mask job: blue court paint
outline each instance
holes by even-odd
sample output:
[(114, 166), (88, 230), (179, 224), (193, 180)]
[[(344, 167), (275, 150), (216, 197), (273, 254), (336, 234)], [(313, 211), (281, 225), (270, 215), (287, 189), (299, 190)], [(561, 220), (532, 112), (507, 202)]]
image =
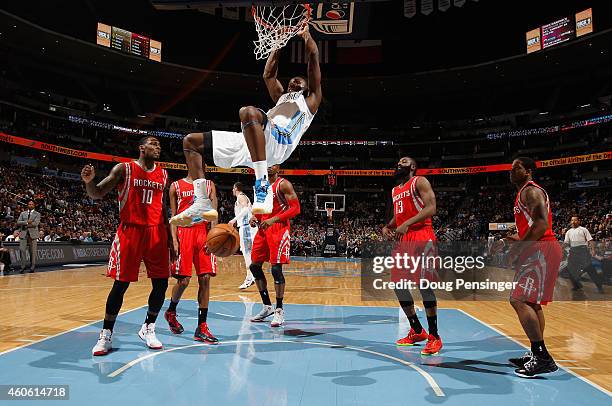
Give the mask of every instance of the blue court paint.
[[(208, 325), (223, 344), (214, 346), (193, 342), (192, 335), (196, 324), (197, 306), (194, 301), (181, 301), (177, 315), (187, 330), (180, 336), (171, 335), (163, 319), (158, 320), (158, 336), (165, 345), (165, 353), (147, 350), (136, 334), (145, 316), (145, 307), (118, 316), (113, 343), (116, 350), (107, 356), (93, 358), (90, 351), (96, 340), (101, 323), (88, 326), (0, 355), (0, 382), (4, 384), (70, 384), (71, 404), (146, 403), (153, 405), (326, 405), (411, 405), (434, 404), (457, 405), (493, 403), (497, 406), (531, 404), (580, 405), (609, 405), (611, 396), (562, 370), (540, 379), (526, 380), (514, 376), (512, 367), (505, 363), (508, 357), (523, 353), (524, 348), (474, 319), (454, 309), (440, 309), (439, 326), (445, 346), (441, 355), (427, 358), (420, 356), (420, 347), (397, 347), (393, 344), (400, 334), (406, 334), (405, 324), (398, 325), (398, 308), (301, 305), (285, 305), (287, 324), (284, 328), (271, 329), (268, 323), (251, 324), (246, 317), (258, 311), (260, 304), (233, 302), (211, 302)], [(424, 313), (418, 313), (425, 325)]]

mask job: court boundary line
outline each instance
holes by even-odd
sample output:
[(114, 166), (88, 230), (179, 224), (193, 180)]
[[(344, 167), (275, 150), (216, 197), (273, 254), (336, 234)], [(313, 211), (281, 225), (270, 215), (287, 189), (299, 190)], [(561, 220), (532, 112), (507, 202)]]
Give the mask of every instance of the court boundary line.
[(171, 348), (151, 353), (135, 359), (107, 375), (110, 378), (114, 378), (143, 361), (164, 354), (183, 349), (198, 347), (205, 347), (214, 348), (222, 345), (241, 344), (260, 344), (267, 343), (271, 344), (280, 343), (303, 344), (327, 347), (334, 349), (348, 349), (354, 351), (367, 353), (382, 357), (394, 361), (412, 368), (426, 380), (436, 396), (445, 398), (445, 394), (431, 375), (418, 366), (412, 363), (390, 355), (362, 348), (333, 343), (328, 343), (312, 341), (282, 340), (266, 339), (268, 340), (237, 340), (223, 341), (213, 345), (204, 343), (200, 343)]
[[(524, 344), (503, 332), (467, 312), (462, 309), (455, 309), (476, 321), (482, 325), (490, 329), (513, 342), (528, 350), (531, 349)], [(557, 364), (561, 369), (586, 383), (596, 389), (600, 391), (609, 396), (612, 396), (612, 392), (611, 392), (606, 389), (569, 369), (561, 364)]]
[[(57, 337), (61, 335), (66, 334), (85, 327), (89, 326), (104, 320), (100, 319), (95, 321), (81, 325), (71, 329), (37, 340), (31, 342), (11, 349), (0, 352), (0, 357), (11, 352), (28, 347), (35, 344)], [(119, 312), (118, 316), (122, 315), (141, 309), (146, 306), (146, 304), (120, 313)]]

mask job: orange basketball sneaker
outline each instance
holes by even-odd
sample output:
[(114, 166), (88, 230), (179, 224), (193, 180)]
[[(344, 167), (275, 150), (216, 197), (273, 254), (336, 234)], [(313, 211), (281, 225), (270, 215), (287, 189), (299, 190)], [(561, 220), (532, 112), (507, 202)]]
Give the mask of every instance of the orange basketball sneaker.
[(396, 341), (396, 345), (401, 346), (413, 346), (415, 343), (427, 340), (428, 335), (424, 328), (422, 330), (419, 334), (415, 333), (414, 329), (411, 328), (407, 336)]
[(443, 345), (442, 341), (440, 337), (437, 338), (432, 335), (428, 335), (428, 340), (424, 348), (421, 352), (422, 355), (434, 355), (438, 354), (441, 349), (442, 349)]

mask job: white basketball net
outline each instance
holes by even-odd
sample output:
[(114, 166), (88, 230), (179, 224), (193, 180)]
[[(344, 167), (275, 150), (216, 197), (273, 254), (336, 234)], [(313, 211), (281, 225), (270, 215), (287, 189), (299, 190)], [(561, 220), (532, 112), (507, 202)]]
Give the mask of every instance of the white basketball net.
[(311, 9), (309, 4), (294, 4), (293, 5), (275, 6), (253, 6), (252, 11), (258, 36), (258, 40), (254, 41), (255, 47), (254, 51), (256, 59), (260, 60), (268, 57), (271, 52), (285, 46), (292, 37), (302, 30), (309, 21), (311, 17)]

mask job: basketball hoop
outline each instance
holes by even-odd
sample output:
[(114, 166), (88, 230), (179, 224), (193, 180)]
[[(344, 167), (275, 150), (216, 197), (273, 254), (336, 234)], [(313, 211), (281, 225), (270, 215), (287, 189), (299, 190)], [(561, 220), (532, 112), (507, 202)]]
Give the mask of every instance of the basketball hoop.
[(252, 6), (252, 13), (255, 23), (256, 30), (258, 35), (258, 40), (254, 41), (255, 47), (254, 52), (257, 60), (266, 58), (273, 51), (284, 47), (292, 37), (296, 35), (307, 25), (311, 18), (311, 8), (308, 3), (279, 6)]

